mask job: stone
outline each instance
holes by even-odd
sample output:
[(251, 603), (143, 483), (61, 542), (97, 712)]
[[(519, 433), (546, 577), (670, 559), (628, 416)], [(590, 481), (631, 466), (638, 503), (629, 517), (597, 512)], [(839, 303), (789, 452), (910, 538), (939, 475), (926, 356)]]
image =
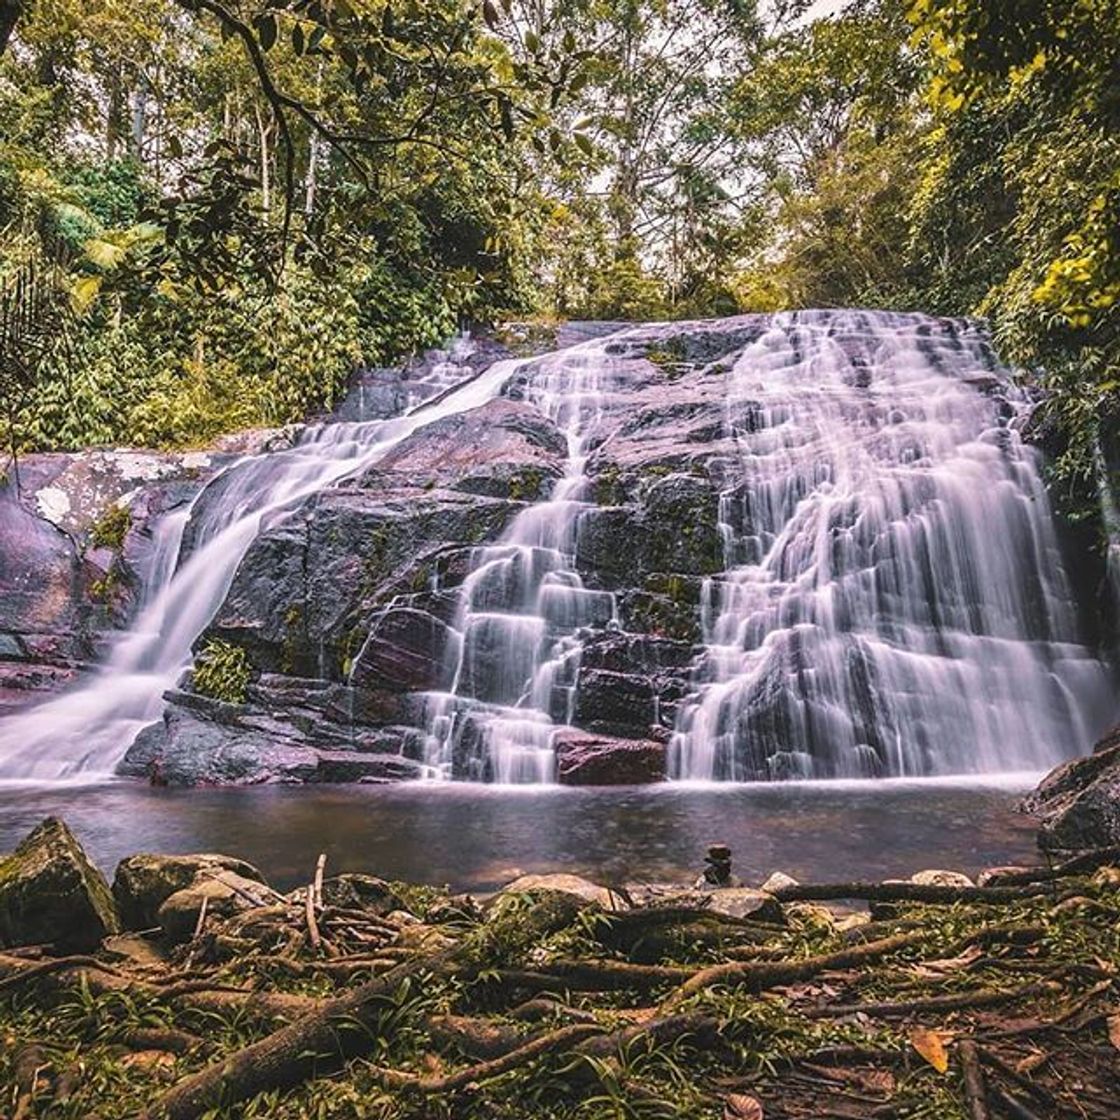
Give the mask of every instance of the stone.
[(598, 786), (648, 784), (663, 781), (666, 776), (666, 747), (664, 743), (647, 740), (630, 740), (589, 734), (572, 729), (564, 729), (554, 734), (553, 741), (557, 762), (557, 781), (563, 785)]
[(240, 878), (263, 884), (266, 880), (257, 869), (245, 861), (221, 854), (166, 855), (142, 853), (124, 858), (117, 867), (112, 890), (123, 928), (130, 930), (144, 930), (157, 926), (160, 907), (170, 896), (189, 887), (199, 878), (223, 871), (235, 872)]
[(785, 888), (799, 885), (798, 880), (780, 871), (774, 871), (759, 888), (765, 892), (774, 892)]
[(581, 905), (594, 905), (607, 909), (617, 909), (614, 893), (607, 888), (575, 875), (563, 873), (529, 874), (521, 876), (503, 888), (502, 894), (532, 893), (545, 892), (564, 894), (578, 900)]
[(752, 918), (760, 921), (779, 922), (783, 920), (782, 907), (774, 897), (766, 892), (745, 887), (729, 887), (704, 891), (705, 909), (734, 918)]
[(65, 952), (89, 951), (98, 947), (104, 937), (118, 932), (119, 922), (110, 889), (101, 873), (91, 864), (80, 843), (60, 818), (47, 818), (28, 835), (12, 854), (0, 860), (0, 945), (12, 946), (50, 943)]
[(403, 903), (385, 880), (367, 874), (348, 873), (325, 879), (322, 888), (322, 896), (325, 905), (348, 909), (367, 911), (378, 916), (384, 916), (403, 909)]
[(186, 887), (168, 896), (158, 909), (157, 920), (167, 940), (175, 945), (189, 940), (197, 927), (199, 914), (205, 899), (208, 915), (227, 917), (239, 912), (271, 904), (275, 897), (271, 890), (258, 881), (247, 878), (231, 870), (220, 869), (211, 874), (201, 873)]
[(1020, 808), (1034, 817), (1039, 824), (1038, 841), (1040, 847), (1049, 851), (1071, 851), (1120, 845), (1120, 726), (1113, 729), (1098, 742), (1090, 755), (1059, 766), (1045, 776), (1039, 785), (1021, 801)]
[(973, 880), (963, 873), (946, 870), (930, 869), (920, 871), (911, 876), (910, 882), (917, 884), (924, 885), (956, 887), (975, 887)]
[(447, 625), (424, 611), (408, 608), (388, 610), (378, 619), (353, 662), (350, 678), (352, 684), (362, 687), (412, 691), (442, 691), (449, 687), (454, 667), (444, 655), (453, 633)]
[(645, 737), (655, 720), (656, 708), (652, 681), (641, 675), (615, 673), (605, 670), (580, 667), (574, 723), (581, 728), (604, 735), (637, 738)]

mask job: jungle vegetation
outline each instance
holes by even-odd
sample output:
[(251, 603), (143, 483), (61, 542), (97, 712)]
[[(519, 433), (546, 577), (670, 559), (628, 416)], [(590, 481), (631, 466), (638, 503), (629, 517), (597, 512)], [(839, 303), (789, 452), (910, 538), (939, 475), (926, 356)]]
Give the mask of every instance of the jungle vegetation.
[(0, 419), (12, 451), (106, 444), (189, 446), (242, 426), (286, 424), (332, 405), (357, 366), (387, 362), (443, 339), (460, 323), (519, 317), (661, 318), (815, 306), (869, 306), (987, 316), (1004, 357), (1039, 374), (1066, 434), (1066, 471), (1087, 471), (1116, 411), (1120, 290), (1120, 21), (1115, 0), (861, 0), (822, 6), (803, 0), (124, 0), (0, 0)]

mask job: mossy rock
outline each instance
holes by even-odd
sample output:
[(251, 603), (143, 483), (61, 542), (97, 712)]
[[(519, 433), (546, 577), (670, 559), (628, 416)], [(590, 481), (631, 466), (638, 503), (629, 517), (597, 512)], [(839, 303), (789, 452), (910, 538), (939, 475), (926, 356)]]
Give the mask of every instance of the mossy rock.
[(96, 948), (106, 936), (118, 932), (119, 924), (113, 898), (104, 877), (90, 862), (81, 845), (60, 818), (46, 818), (11, 855), (0, 861), (0, 944), (8, 946), (50, 943), (65, 951), (85, 951)]
[(164, 855), (141, 853), (125, 858), (118, 866), (113, 884), (112, 891), (124, 928), (135, 930), (155, 928), (160, 908), (169, 897), (191, 886), (201, 876), (228, 870), (248, 880), (264, 884), (264, 877), (256, 868), (242, 860), (218, 854)]

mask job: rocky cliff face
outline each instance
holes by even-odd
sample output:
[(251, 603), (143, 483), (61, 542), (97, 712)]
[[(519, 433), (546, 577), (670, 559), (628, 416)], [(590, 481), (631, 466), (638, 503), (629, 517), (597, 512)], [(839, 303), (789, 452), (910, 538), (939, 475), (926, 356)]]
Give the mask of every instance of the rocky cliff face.
[[(385, 780), (418, 775), (424, 750), (425, 694), (451, 686), (453, 623), (476, 549), (499, 539), (518, 512), (546, 497), (566, 469), (566, 435), (524, 397), (531, 366), (489, 404), (429, 425), (396, 447), (369, 471), (313, 498), (267, 528), (250, 547), (222, 607), (198, 645), (221, 639), (245, 651), (254, 673), (243, 704), (232, 704), (194, 695), (189, 680), (174, 694), (162, 722), (142, 734), (123, 764), (126, 773), (174, 782)], [(610, 780), (609, 745), (619, 740), (621, 765), (628, 775), (663, 776), (663, 750), (699, 651), (701, 581), (724, 563), (716, 519), (722, 459), (733, 449), (723, 431), (725, 363), (760, 329), (754, 322), (683, 330), (668, 349), (637, 335), (618, 345), (614, 375), (585, 469), (596, 505), (580, 517), (576, 563), (586, 588), (614, 593), (618, 618), (605, 614), (583, 630), (573, 724), (594, 737), (594, 752), (576, 752), (564, 765), (563, 781)], [(456, 749), (454, 775), (480, 777), (468, 730)]]
[(10, 470), (0, 489), (0, 714), (74, 681), (103, 653), (107, 638), (135, 615), (142, 574), (151, 561), (152, 527), (161, 516), (185, 505), (218, 466), (233, 457), (233, 451), (174, 455), (148, 452), (96, 450), (71, 454), (35, 455), (20, 460), (17, 473)]

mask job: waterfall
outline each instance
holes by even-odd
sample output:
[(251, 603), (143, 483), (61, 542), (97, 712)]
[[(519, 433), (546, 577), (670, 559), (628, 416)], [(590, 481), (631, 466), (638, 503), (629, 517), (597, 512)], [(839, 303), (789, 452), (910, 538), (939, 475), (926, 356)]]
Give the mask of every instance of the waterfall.
[[(43, 780), (111, 773), (141, 728), (157, 719), (256, 535), (321, 490), (368, 469), (422, 427), (509, 395), (529, 403), (561, 434), (551, 455), (564, 466), (546, 498), (522, 506), (496, 542), (473, 546), (451, 610), (444, 691), (423, 693), (409, 713), (429, 775), (507, 783), (553, 781), (556, 733), (581, 719), (580, 670), (595, 671), (590, 644), (660, 642), (680, 653), (666, 707), (656, 695), (648, 719), (672, 725), (668, 767), (673, 778), (731, 780), (945, 774), (1047, 767), (1085, 748), (1110, 712), (1112, 673), (1083, 643), (1037, 456), (1017, 430), (1030, 405), (998, 364), (980, 328), (968, 323), (874, 312), (801, 312), (710, 323), (640, 326), (531, 360), (497, 362), (476, 378), (452, 357), (409, 386), (410, 409), (395, 418), (308, 426), (286, 450), (243, 457), (212, 478), (190, 505), (158, 522), (139, 614), (101, 669), (82, 686), (0, 723), (0, 779)], [(635, 614), (635, 601), (689, 582), (700, 587), (700, 640), (662, 633), (657, 616)], [(626, 526), (601, 571), (583, 546), (603, 513)], [(659, 525), (653, 496), (683, 479), (690, 504)], [(652, 359), (684, 339), (698, 361), (664, 369)], [(718, 490), (717, 540), (705, 499)], [(711, 546), (688, 553), (706, 524)], [(694, 413), (704, 418), (694, 429), (672, 424)], [(639, 672), (661, 671), (656, 648)], [(599, 506), (593, 494), (613, 494), (618, 506)], [(649, 734), (642, 718), (622, 734)], [(621, 460), (630, 482), (617, 488)], [(599, 677), (625, 680), (626, 668)]]
[(1050, 767), (1090, 741), (1109, 691), (1107, 671), (1079, 641), (1073, 599), (1063, 569), (1037, 454), (1023, 444), (1013, 422), (1025, 405), (999, 371), (985, 339), (972, 325), (885, 314), (801, 313), (779, 316), (737, 359), (727, 378), (726, 429), (739, 452), (727, 466), (718, 509), (726, 569), (705, 583), (703, 597), (704, 654), (696, 674), (697, 692), (681, 710), (670, 750), (673, 774), (693, 779), (920, 775)]
[(142, 610), (128, 632), (119, 638), (106, 664), (86, 684), (0, 723), (0, 780), (53, 780), (111, 774), (139, 730), (161, 716), (164, 695), (192, 662), (192, 646), (222, 604), (243, 556), (262, 527), (321, 490), (368, 467), (420, 427), (479, 406), (494, 397), (521, 363), (503, 360), (472, 381), (466, 368), (460, 368), (460, 386), (447, 391), (449, 372), (446, 362), (436, 366), (428, 381), (436, 395), (421, 402), (403, 416), (390, 420), (308, 426), (291, 449), (243, 457), (223, 470), (196, 496), (189, 510), (165, 517), (156, 529), (154, 560), (147, 571)]
[[(566, 470), (547, 500), (527, 507), (517, 515), (498, 544), (473, 550), (470, 572), (461, 589), (455, 623), (458, 638), (449, 652), (454, 664), (451, 689), (428, 697), (426, 762), (433, 776), (450, 777), (453, 771), (502, 784), (551, 782), (555, 765), (551, 739), (558, 724), (570, 724), (573, 714), (583, 627), (609, 626), (616, 617), (614, 597), (608, 592), (586, 589), (575, 567), (574, 555), (580, 514), (589, 508), (585, 471), (591, 435), (603, 418), (604, 392), (618, 363), (599, 341), (590, 341), (539, 361), (530, 377), (526, 397), (565, 434), (567, 446)], [(465, 764), (456, 765), (456, 753), (466, 755)]]

